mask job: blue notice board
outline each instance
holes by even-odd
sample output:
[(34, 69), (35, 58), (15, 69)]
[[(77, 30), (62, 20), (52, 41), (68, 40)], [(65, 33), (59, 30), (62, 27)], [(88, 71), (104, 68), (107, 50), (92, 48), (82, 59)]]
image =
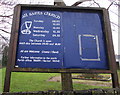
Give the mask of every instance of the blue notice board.
[(74, 12), (56, 11), (36, 10), (23, 10), (21, 11), (20, 24), (19, 33), (17, 46), (16, 59), (16, 67), (29, 68), (70, 68), (91, 69), (108, 69), (108, 66), (105, 43), (105, 38), (103, 34), (102, 14), (95, 12)]

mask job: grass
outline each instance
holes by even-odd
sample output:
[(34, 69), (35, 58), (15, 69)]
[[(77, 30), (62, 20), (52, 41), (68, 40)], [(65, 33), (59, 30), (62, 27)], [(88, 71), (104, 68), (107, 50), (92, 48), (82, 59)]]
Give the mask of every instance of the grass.
[[(56, 76), (60, 76), (60, 74), (58, 73), (30, 73), (16, 72), (12, 72), (11, 83), (10, 92), (25, 92), (26, 90), (26, 92), (30, 91), (28, 92), (33, 91), (40, 91), (55, 90), (61, 90), (61, 83), (59, 82), (54, 82), (46, 81), (50, 78)], [(110, 87), (96, 86), (92, 86), (78, 83), (74, 83), (73, 86), (74, 90), (83, 90), (87, 89), (102, 88), (108, 88)], [(2, 73), (2, 82), (4, 82), (5, 72), (5, 68), (3, 68)], [(1, 72), (1, 68), (0, 70)]]
[[(60, 83), (58, 82), (49, 82), (47, 81), (50, 77), (60, 75), (56, 73), (24, 73), (20, 72), (18, 73), (14, 72), (12, 73), (11, 82), (11, 87), (10, 91), (13, 92), (29, 91), (35, 91), (48, 90), (52, 90), (57, 89), (55, 90), (60, 90)], [(3, 76), (4, 78), (5, 69), (3, 69)], [(4, 82), (4, 79), (3, 80)]]
[(2, 69), (0, 69), (0, 94), (2, 91)]
[(118, 74), (119, 84), (120, 86), (120, 69), (116, 71), (118, 72)]

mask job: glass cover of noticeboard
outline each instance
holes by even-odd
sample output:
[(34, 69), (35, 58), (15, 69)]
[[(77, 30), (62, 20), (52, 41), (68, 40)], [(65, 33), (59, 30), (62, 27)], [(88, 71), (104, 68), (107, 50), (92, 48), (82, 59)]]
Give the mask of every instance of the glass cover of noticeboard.
[(105, 39), (103, 34), (102, 19), (102, 14), (95, 12), (71, 12), (53, 11), (49, 11), (41, 10), (43, 11), (33, 10), (22, 10), (21, 15), (20, 21), (20, 26), (19, 33), (17, 50), (16, 61), (16, 66), (28, 68), (28, 67), (33, 68), (71, 68), (92, 69), (108, 69), (107, 59), (105, 45)]

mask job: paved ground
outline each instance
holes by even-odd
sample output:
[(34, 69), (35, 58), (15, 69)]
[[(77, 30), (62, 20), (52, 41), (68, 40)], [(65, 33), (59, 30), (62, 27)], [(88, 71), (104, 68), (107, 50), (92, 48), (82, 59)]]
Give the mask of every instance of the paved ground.
[[(101, 86), (112, 87), (112, 83), (110, 82), (98, 81), (84, 80), (73, 79), (73, 83), (77, 83), (90, 85), (97, 86)], [(56, 77), (51, 77), (48, 81), (61, 82), (61, 77), (59, 76), (54, 76)]]

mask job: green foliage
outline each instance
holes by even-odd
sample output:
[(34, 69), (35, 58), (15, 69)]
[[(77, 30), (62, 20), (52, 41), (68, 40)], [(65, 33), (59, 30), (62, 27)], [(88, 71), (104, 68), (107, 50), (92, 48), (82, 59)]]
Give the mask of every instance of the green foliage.
[(118, 74), (119, 84), (120, 86), (120, 69), (116, 71), (118, 72)]
[(0, 70), (2, 67), (2, 61), (0, 59)]
[(7, 65), (7, 56), (4, 56), (3, 54), (2, 61), (2, 65), (3, 67)]
[(7, 45), (4, 49), (2, 59), (2, 66), (6, 66), (7, 65), (8, 55), (8, 47)]

